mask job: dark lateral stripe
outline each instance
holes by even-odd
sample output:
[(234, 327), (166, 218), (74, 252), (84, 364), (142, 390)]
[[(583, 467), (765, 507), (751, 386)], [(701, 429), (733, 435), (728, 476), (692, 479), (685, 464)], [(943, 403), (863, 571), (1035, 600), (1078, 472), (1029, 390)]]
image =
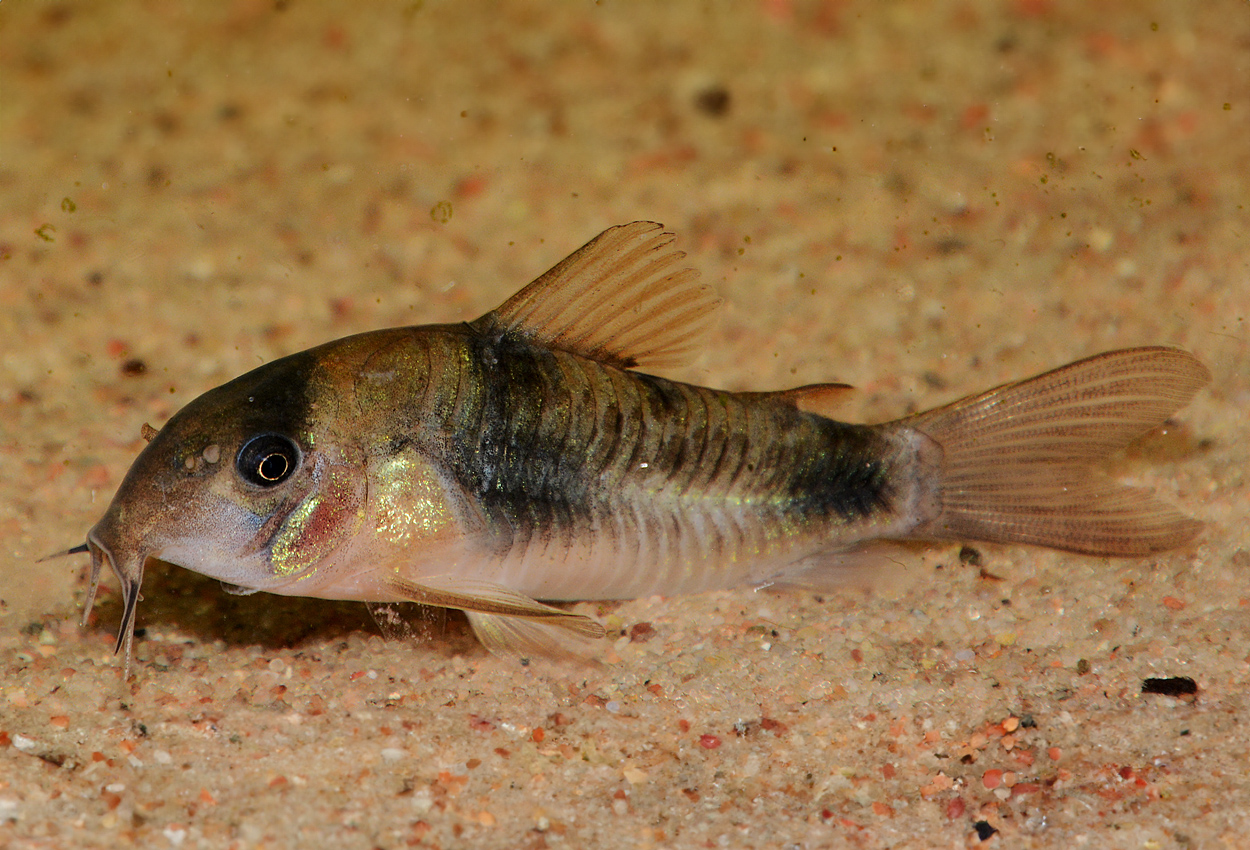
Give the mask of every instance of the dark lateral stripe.
[(725, 473), (725, 467), (731, 454), (730, 442), (733, 422), (730, 410), (725, 401), (725, 394), (718, 392), (707, 392), (704, 399), (708, 420), (704, 436), (703, 460), (701, 473), (692, 486), (697, 490), (709, 490)]
[(591, 507), (586, 491), (586, 479), (577, 465), (564, 462), (572, 443), (579, 443), (578, 434), (569, 432), (575, 421), (564, 375), (553, 352), (524, 343), (472, 335), (466, 336), (468, 354), (465, 377), (459, 391), (462, 396), (480, 399), (477, 405), (462, 397), (458, 406), (466, 413), (476, 407), (480, 414), (450, 423), (454, 449), (452, 471), (463, 487), (477, 496), (498, 544), (505, 547), (536, 537), (561, 536), (576, 523), (588, 520)]
[[(598, 528), (626, 547), (625, 537), (644, 538), (651, 555), (695, 556), (781, 536), (814, 521), (852, 522), (891, 508), (891, 446), (877, 431), (865, 426), (845, 425), (765, 400), (740, 397), (608, 367), (513, 339), (467, 334), (461, 338), (463, 363), (452, 398), (439, 400), (450, 407), (451, 469), (460, 484), (477, 498), (498, 546), (507, 547), (537, 538), (549, 543)], [(638, 484), (657, 504), (624, 504), (630, 484)], [(710, 534), (713, 539), (696, 541), (684, 539), (690, 533)]]

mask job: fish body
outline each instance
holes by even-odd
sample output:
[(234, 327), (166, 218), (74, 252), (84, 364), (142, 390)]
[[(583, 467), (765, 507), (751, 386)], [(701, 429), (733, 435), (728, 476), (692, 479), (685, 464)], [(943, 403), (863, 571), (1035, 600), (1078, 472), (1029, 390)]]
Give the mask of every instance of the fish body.
[[(695, 592), (769, 578), (762, 570), (776, 557), (791, 559), (857, 538), (905, 531), (915, 512), (912, 440), (866, 426), (839, 423), (766, 397), (741, 395), (664, 380), (513, 338), (488, 336), (463, 326), (376, 332), (319, 353), (341, 365), (356, 361), (354, 386), (337, 388), (336, 399), (354, 397), (357, 420), (372, 423), (355, 441), (353, 477), (367, 481), (370, 494), (359, 529), (353, 526), (340, 571), (295, 540), (275, 542), (270, 571), (284, 575), (283, 585), (263, 588), (334, 598), (384, 598), (392, 573), (416, 581), (439, 573), (500, 584), (536, 599), (565, 600)], [(284, 566), (285, 552), (299, 568)]]
[(119, 576), (126, 603), (118, 645), (129, 647), (144, 563), (154, 557), (219, 579), (235, 590), (374, 602), (414, 601), (465, 610), (478, 636), (494, 651), (561, 653), (569, 640), (603, 634), (594, 620), (539, 602), (687, 593), (746, 584), (810, 584), (872, 558), (881, 540), (954, 539), (1023, 542), (1094, 554), (1139, 555), (1184, 544), (1200, 526), (1168, 506), (1100, 477), (1089, 466), (1172, 414), (1209, 380), (1205, 368), (1186, 352), (1156, 347), (1108, 353), (902, 420), (874, 425), (846, 424), (824, 415), (845, 387), (831, 383), (768, 393), (735, 393), (671, 381), (641, 370), (673, 362), (694, 344), (697, 329), (716, 302), (657, 224), (637, 222), (608, 230), (499, 307), (474, 322), (383, 330), (352, 336), (274, 361), (203, 395), (174, 415), (136, 459), (106, 514), (87, 536), (93, 563), (89, 610), (104, 562)]

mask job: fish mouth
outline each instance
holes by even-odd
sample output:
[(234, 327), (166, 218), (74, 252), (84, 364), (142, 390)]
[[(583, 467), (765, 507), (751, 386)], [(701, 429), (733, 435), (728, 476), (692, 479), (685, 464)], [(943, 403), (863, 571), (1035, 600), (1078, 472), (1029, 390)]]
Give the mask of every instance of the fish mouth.
[(118, 580), (124, 603), (123, 613), (114, 650), (115, 654), (125, 648), (125, 665), (123, 681), (128, 680), (132, 651), (137, 604), (142, 598), (140, 591), (147, 555), (131, 558), (122, 563), (115, 558), (112, 551), (100, 540), (93, 530), (88, 536), (86, 546), (91, 556), (90, 582), (81, 623), (86, 625), (97, 594), (103, 565), (107, 562)]

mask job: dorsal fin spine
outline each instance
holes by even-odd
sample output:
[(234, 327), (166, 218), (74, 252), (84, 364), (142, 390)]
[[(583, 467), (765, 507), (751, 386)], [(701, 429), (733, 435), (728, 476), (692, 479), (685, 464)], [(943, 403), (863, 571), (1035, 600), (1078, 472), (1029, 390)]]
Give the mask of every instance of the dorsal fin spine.
[(620, 367), (671, 365), (690, 348), (706, 322), (702, 321), (718, 302), (708, 287), (697, 284), (697, 270), (678, 267), (686, 254), (671, 247), (676, 237), (654, 222), (635, 222), (606, 230), (489, 313), (469, 325), (480, 333), (508, 335)]

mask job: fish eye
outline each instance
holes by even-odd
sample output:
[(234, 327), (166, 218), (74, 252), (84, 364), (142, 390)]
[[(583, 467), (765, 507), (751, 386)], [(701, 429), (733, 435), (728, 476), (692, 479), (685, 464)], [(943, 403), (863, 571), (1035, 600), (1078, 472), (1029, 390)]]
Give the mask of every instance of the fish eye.
[(272, 434), (265, 434), (253, 438), (242, 447), (236, 459), (236, 469), (242, 478), (253, 485), (266, 488), (275, 486), (286, 480), (295, 470), (299, 463), (300, 455), (298, 447), (288, 437)]

